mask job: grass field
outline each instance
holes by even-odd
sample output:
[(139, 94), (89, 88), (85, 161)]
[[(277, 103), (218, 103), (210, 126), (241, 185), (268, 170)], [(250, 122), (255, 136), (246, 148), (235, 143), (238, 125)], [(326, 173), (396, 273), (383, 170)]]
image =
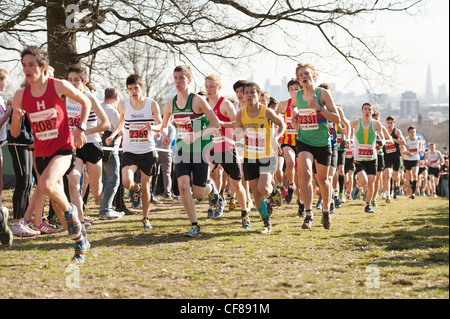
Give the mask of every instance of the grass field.
[[(126, 216), (121, 219), (109, 221), (97, 220), (98, 210), (90, 199), (86, 214), (96, 219), (88, 231), (91, 246), (84, 264), (74, 267), (69, 264), (73, 253), (72, 243), (63, 230), (53, 235), (42, 235), (34, 239), (16, 238), (11, 249), (0, 248), (0, 298), (157, 298), (180, 299), (217, 298), (284, 299), (303, 298), (340, 299), (344, 298), (369, 299), (449, 298), (449, 203), (446, 199), (422, 197), (411, 200), (403, 197), (390, 204), (381, 203), (374, 214), (364, 214), (362, 200), (347, 202), (332, 217), (332, 230), (325, 230), (320, 223), (320, 213), (316, 210), (313, 230), (301, 230), (302, 219), (296, 216), (296, 203), (274, 209), (272, 235), (260, 235), (262, 225), (254, 209), (251, 214), (252, 227), (249, 231), (241, 228), (240, 211), (226, 212), (220, 220), (206, 219), (206, 202), (197, 203), (199, 220), (203, 235), (193, 240), (183, 236), (189, 225), (187, 217), (178, 201), (166, 201), (161, 205), (152, 205), (150, 218), (154, 229), (145, 232), (141, 223), (142, 215)], [(11, 201), (12, 191), (6, 190), (3, 194), (3, 201), (12, 213)]]

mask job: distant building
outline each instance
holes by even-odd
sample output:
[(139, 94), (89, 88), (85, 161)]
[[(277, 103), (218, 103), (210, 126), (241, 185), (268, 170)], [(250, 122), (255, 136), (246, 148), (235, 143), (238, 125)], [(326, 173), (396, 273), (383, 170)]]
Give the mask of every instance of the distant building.
[(447, 89), (445, 84), (442, 84), (438, 89), (438, 99), (440, 103), (448, 101), (449, 98), (447, 94)]
[(416, 93), (415, 93), (411, 91), (407, 91), (403, 93), (402, 92), (400, 103), (400, 117), (406, 119), (406, 118), (413, 119), (417, 119), (419, 114), (419, 101), (416, 96)]

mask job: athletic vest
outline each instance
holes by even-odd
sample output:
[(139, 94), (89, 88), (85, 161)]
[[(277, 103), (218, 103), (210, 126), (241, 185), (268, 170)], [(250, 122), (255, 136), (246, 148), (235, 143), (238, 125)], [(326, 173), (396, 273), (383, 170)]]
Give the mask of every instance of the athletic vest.
[(61, 151), (74, 149), (73, 139), (70, 133), (65, 101), (60, 98), (56, 92), (53, 78), (47, 79), (47, 87), (45, 93), (39, 97), (32, 96), (29, 84), (25, 86), (22, 101), (23, 108), (27, 113), (28, 118), (33, 130), (35, 149), (35, 157), (47, 157), (52, 156)]
[(408, 152), (412, 153), (412, 156), (410, 157), (406, 155), (403, 156), (404, 161), (405, 160), (414, 161), (418, 161), (420, 160), (419, 147), (419, 138), (420, 137), (416, 136), (414, 141), (411, 140), (409, 136), (407, 136), (406, 139), (406, 147), (408, 151)]
[[(395, 155), (399, 157), (400, 157), (400, 145), (394, 142), (394, 144), (385, 144), (383, 148), (384, 150), (385, 155)], [(390, 134), (393, 139), (396, 139), (395, 132), (396, 132), (396, 128), (394, 128), (391, 134)]]
[(176, 103), (178, 97), (174, 96), (172, 113), (174, 117), (174, 125), (176, 129), (177, 137), (176, 144), (177, 150), (184, 152), (197, 153), (212, 149), (211, 134), (199, 138), (193, 143), (190, 146), (181, 140), (188, 135), (202, 131), (209, 125), (209, 121), (205, 115), (206, 114), (198, 114), (193, 111), (192, 106), (192, 100), (195, 94), (191, 93), (188, 98), (188, 100), (184, 109), (179, 109)]
[[(234, 129), (230, 128), (221, 127), (212, 133), (213, 151), (221, 153), (219, 152), (229, 151), (235, 149), (235, 142), (233, 138), (233, 130)], [(220, 111), (220, 107), (225, 98), (221, 97), (215, 106), (213, 110), (219, 120), (223, 122), (231, 122), (231, 119), (223, 115)], [(210, 100), (207, 98), (208, 102)]]
[(428, 166), (431, 167), (435, 168), (439, 168), (440, 161), (439, 156), (436, 150), (433, 155), (432, 153), (431, 155), (431, 151), (428, 151)]
[(373, 128), (373, 120), (371, 119), (368, 127), (366, 129), (363, 125), (362, 120), (360, 117), (358, 128), (355, 135), (355, 143), (354, 160), (358, 162), (363, 161), (371, 161), (377, 159), (376, 144), (376, 138), (377, 134)]
[(425, 167), (427, 166), (427, 162), (425, 160), (426, 156), (426, 152), (421, 153), (419, 152), (420, 159), (419, 162), (419, 167)]
[[(308, 102), (302, 99), (303, 89), (300, 89), (297, 94), (296, 104), (299, 114), (299, 128), (297, 136), (297, 140), (308, 145), (316, 147), (321, 147), (329, 145), (331, 138), (328, 126), (328, 120), (324, 116), (308, 106)], [(323, 107), (320, 97), (322, 88), (317, 88), (315, 92), (319, 105)]]
[(336, 142), (338, 149), (338, 151), (342, 151), (341, 152), (345, 151), (345, 147), (341, 147), (341, 145), (343, 141), (343, 136), (342, 129), (345, 127), (342, 125), (340, 125), (336, 123), (332, 123), (334, 124), (334, 129), (336, 133)]
[(291, 105), (293, 99), (289, 99), (287, 108), (285, 113), (284, 114), (284, 121), (287, 125), (286, 129), (282, 137), (282, 144), (286, 144), (289, 145), (294, 146), (296, 145), (295, 141), (297, 137), (297, 130), (294, 129), (292, 125), (292, 107), (296, 107)]
[(244, 158), (251, 159), (259, 159), (273, 157), (274, 155), (271, 139), (271, 125), (266, 116), (266, 106), (260, 104), (260, 113), (254, 118), (249, 117), (247, 111), (247, 107), (241, 108), (241, 122), (242, 126), (245, 131)]
[(136, 110), (131, 106), (130, 99), (125, 99), (124, 102), (125, 109), (124, 116), (124, 129), (122, 146), (124, 152), (128, 152), (136, 154), (141, 154), (148, 153), (155, 150), (155, 143), (154, 132), (147, 129), (144, 125), (144, 123), (149, 122), (154, 126), (156, 123), (152, 113), (152, 99), (147, 98), (145, 103), (141, 110)]
[[(71, 103), (69, 98), (66, 97), (66, 105), (69, 124), (69, 128), (73, 138), (73, 135), (80, 122), (82, 106), (80, 103), (74, 102), (76, 103)], [(101, 149), (101, 137), (99, 133), (93, 133), (95, 134), (86, 135), (87, 143), (93, 143), (97, 148)], [(96, 127), (98, 124), (98, 120), (97, 116), (93, 110), (91, 109), (86, 125), (86, 129), (90, 129)], [(89, 98), (91, 94), (87, 91), (83, 94)]]

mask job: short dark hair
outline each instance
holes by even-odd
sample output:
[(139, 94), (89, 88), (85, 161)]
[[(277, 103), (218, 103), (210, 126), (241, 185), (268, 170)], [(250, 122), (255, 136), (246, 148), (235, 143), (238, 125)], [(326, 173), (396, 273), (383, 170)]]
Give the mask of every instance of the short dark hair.
[(184, 72), (189, 79), (192, 79), (192, 72), (191, 68), (187, 65), (181, 65), (176, 67), (175, 66), (174, 72)]
[(245, 88), (250, 87), (254, 87), (256, 90), (258, 94), (262, 92), (261, 91), (260, 87), (257, 83), (253, 82), (247, 82), (244, 86), (244, 91), (245, 89)]
[(240, 88), (245, 86), (248, 82), (249, 81), (243, 80), (238, 80), (238, 81), (234, 83), (233, 88), (234, 92), (235, 91)]
[(278, 102), (274, 97), (270, 97), (269, 102), (267, 106), (269, 107), (278, 105)]
[(388, 116), (386, 119), (386, 121), (391, 121), (396, 122), (396, 119), (392, 116)]
[(362, 110), (365, 108), (363, 107), (367, 105), (372, 107), (373, 109), (373, 105), (369, 102), (365, 102), (362, 106)]
[(84, 67), (80, 64), (73, 64), (68, 67), (66, 73), (66, 79), (68, 79), (69, 72), (70, 73), (75, 72), (80, 77), (82, 81), (85, 81), (87, 78), (87, 73)]
[[(48, 66), (49, 64), (49, 59), (47, 51), (44, 50), (37, 46), (31, 45), (32, 46), (27, 46), (22, 50), (21, 55), (21, 63), (25, 55), (31, 55), (35, 57), (38, 63), (39, 67), (43, 67), (44, 65)], [(45, 70), (44, 74), (47, 74), (47, 70)]]
[(294, 78), (290, 80), (287, 84), (287, 89), (289, 90), (290, 87), (297, 84), (298, 85), (302, 88), (302, 86), (299, 80), (298, 79), (294, 79)]
[(408, 133), (410, 130), (414, 130), (417, 128), (413, 125), (408, 128)]
[(128, 87), (129, 85), (138, 84), (139, 86), (143, 86), (144, 84), (141, 76), (140, 76), (136, 74), (132, 74), (128, 76), (126, 80), (126, 86)]
[(114, 87), (108, 87), (110, 88), (106, 88), (104, 93), (105, 97), (105, 99), (116, 99), (116, 98), (118, 94), (118, 89)]

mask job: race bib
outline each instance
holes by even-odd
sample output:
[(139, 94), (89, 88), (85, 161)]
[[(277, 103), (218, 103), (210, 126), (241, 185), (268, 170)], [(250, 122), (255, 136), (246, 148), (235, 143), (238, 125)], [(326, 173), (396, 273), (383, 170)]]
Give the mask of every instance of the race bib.
[(245, 137), (245, 148), (248, 153), (251, 153), (264, 154), (265, 150), (266, 142), (266, 136), (265, 132), (259, 132), (252, 130), (247, 130), (247, 133)]
[(287, 123), (286, 133), (289, 135), (297, 135), (297, 130), (294, 129), (292, 125), (292, 117), (286, 117), (286, 125)]
[(359, 145), (358, 152), (359, 159), (362, 161), (369, 161), (373, 159), (374, 151), (374, 150), (371, 145), (364, 144), (360, 144), (362, 145)]
[(385, 146), (385, 150), (387, 154), (395, 153), (396, 152), (396, 148), (395, 144), (386, 144)]
[(81, 117), (80, 113), (75, 111), (70, 111), (68, 110), (67, 112), (69, 124), (69, 128), (71, 133), (73, 134), (76, 129), (79, 125)]
[(41, 111), (33, 113), (30, 113), (29, 117), (35, 134), (37, 139), (43, 141), (57, 138), (59, 133), (56, 126), (57, 122), (57, 113), (55, 107), (50, 109)]
[(217, 129), (212, 135), (212, 140), (214, 144), (219, 144), (223, 142), (225, 142), (225, 136), (222, 135), (222, 131), (221, 129)]
[(316, 111), (313, 109), (301, 109), (298, 111), (299, 115), (299, 125), (302, 130), (315, 130), (319, 128), (319, 124), (318, 126)]
[(410, 153), (414, 154), (418, 153), (418, 148), (410, 148), (409, 151)]
[(178, 139), (183, 139), (189, 135), (190, 133), (192, 136), (193, 132), (193, 126), (190, 118), (189, 117), (185, 117), (183, 118), (177, 118), (174, 120), (176, 124), (177, 128), (177, 131)]
[(129, 127), (129, 133), (130, 143), (135, 144), (146, 143), (149, 141), (148, 136), (148, 129), (142, 124), (130, 124)]

